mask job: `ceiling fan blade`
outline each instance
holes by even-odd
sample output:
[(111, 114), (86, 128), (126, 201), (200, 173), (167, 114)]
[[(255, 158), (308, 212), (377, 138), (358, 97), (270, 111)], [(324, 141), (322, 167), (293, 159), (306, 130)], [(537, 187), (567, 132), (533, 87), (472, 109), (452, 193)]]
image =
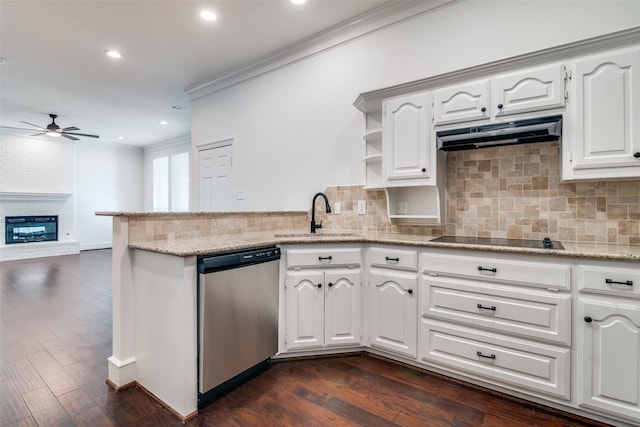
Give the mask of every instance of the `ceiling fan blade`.
[(80, 130), (80, 129), (74, 126), (70, 126), (72, 127), (69, 127), (61, 129), (62, 132), (71, 131), (75, 131)]
[(81, 136), (86, 137), (96, 138), (100, 138), (99, 137), (98, 135), (86, 134), (72, 132), (68, 132), (63, 131), (60, 133), (64, 136), (69, 135)]
[(38, 133), (30, 135), (31, 136), (38, 136), (46, 134), (46, 132), (41, 132), (39, 133)]
[(31, 131), (38, 130), (44, 131), (44, 129), (40, 128), (37, 129), (25, 128), (12, 127), (6, 126), (0, 126), (0, 128), (6, 129), (23, 130)]
[(61, 135), (66, 138), (70, 140), (75, 141), (79, 140), (79, 138), (74, 137), (64, 133), (61, 134)]
[(38, 125), (33, 124), (28, 122), (22, 121), (19, 122), (23, 123), (36, 127), (38, 129), (46, 129)]

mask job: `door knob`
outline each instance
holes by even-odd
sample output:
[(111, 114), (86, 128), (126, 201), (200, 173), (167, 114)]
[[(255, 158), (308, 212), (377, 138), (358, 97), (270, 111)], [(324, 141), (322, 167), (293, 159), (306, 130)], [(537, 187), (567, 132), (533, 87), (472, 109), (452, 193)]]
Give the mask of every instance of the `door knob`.
[(584, 318), (585, 322), (590, 323), (594, 320), (589, 316), (585, 316)]
[(322, 284), (320, 283), (318, 284), (317, 285), (318, 288), (322, 288)]
[(640, 158), (640, 152), (636, 152), (632, 155), (636, 158)]
[(503, 104), (499, 104), (497, 105), (498, 109), (502, 109), (503, 108)]

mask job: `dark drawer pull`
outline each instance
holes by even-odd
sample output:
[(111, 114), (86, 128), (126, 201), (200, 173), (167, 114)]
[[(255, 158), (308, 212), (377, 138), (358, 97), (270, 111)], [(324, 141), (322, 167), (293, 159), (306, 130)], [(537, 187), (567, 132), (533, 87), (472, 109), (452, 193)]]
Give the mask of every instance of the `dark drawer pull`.
[(321, 256), (319, 257), (318, 258), (319, 261), (328, 260), (332, 260), (332, 256), (322, 257)]
[(476, 353), (478, 357), (486, 358), (491, 359), (496, 359), (496, 355), (495, 354), (485, 355), (481, 353), (483, 352), (477, 351)]
[(633, 281), (629, 280), (625, 281), (616, 281), (607, 278), (605, 281), (608, 284), (619, 284), (624, 285), (633, 286)]
[(399, 262), (399, 257), (396, 257), (394, 258), (386, 256), (385, 259), (386, 261)]
[(487, 271), (495, 273), (497, 272), (497, 269), (495, 268), (485, 268), (481, 266), (478, 266), (478, 271)]
[(481, 305), (483, 304), (478, 303), (477, 306), (478, 309), (482, 309), (487, 310), (496, 311), (496, 307), (494, 306), (489, 306), (491, 307), (485, 306)]

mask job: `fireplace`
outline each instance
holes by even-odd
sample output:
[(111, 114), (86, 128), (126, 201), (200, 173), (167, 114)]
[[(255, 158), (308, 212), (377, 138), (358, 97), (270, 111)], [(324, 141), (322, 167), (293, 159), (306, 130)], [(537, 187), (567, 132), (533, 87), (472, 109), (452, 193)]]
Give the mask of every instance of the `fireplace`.
[(58, 215), (50, 215), (48, 216), (9, 216), (5, 217), (5, 243), (8, 244), (38, 242), (49, 241), (58, 241)]

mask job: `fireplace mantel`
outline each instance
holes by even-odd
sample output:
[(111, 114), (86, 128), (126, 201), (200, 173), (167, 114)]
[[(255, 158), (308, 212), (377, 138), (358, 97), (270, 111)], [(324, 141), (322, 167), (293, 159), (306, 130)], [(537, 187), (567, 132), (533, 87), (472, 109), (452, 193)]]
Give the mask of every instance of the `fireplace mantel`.
[(32, 192), (0, 192), (0, 201), (63, 201), (69, 198), (73, 193), (58, 193), (48, 192), (44, 193)]

